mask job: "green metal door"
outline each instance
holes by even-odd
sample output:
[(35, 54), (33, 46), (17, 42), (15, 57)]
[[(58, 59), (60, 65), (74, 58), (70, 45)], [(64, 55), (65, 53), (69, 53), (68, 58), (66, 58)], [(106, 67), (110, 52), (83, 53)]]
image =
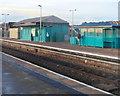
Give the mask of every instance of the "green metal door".
[(113, 32), (111, 28), (106, 28), (104, 31), (104, 47), (108, 47), (112, 48), (113, 46), (113, 42), (114, 44), (113, 39)]

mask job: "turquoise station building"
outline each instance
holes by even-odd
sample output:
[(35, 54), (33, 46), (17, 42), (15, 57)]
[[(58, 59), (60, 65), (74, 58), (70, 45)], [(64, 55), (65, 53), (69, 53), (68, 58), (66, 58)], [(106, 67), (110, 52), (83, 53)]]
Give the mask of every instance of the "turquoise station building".
[(56, 42), (65, 41), (65, 36), (68, 35), (68, 28), (69, 24), (68, 22), (61, 19), (57, 17), (52, 15), (53, 16), (46, 16), (41, 18), (41, 23), (42, 27), (40, 30), (40, 17), (36, 18), (32, 18), (23, 20), (14, 24), (14, 26), (18, 27), (19, 29), (19, 39), (28, 40), (35, 41), (50, 42)]
[(120, 24), (119, 26), (120, 22), (118, 21), (114, 22), (98, 22), (98, 23), (96, 22), (84, 23), (80, 25), (76, 26), (74, 26), (74, 29), (72, 35), (71, 33), (70, 42), (72, 44), (78, 44), (78, 40), (77, 35), (80, 34), (81, 36), (79, 45), (86, 46), (100, 47), (105, 48), (103, 47), (116, 48), (120, 48)]

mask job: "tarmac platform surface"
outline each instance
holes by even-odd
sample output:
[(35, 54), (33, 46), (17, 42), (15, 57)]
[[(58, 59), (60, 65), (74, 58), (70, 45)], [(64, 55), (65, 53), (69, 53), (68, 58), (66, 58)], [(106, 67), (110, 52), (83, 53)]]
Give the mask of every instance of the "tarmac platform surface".
[(12, 65), (16, 62), (12, 61), (4, 56), (2, 58), (2, 94), (76, 94), (80, 93), (76, 91), (65, 86), (58, 83), (53, 80), (48, 79), (43, 76), (42, 75), (38, 77), (34, 75), (27, 71), (23, 70), (22, 70), (14, 65)]
[(74, 94), (78, 96), (89, 96), (87, 95), (93, 96), (93, 94), (97, 96), (99, 95), (106, 96), (111, 96), (112, 94), (110, 93), (96, 88), (88, 85), (84, 83), (80, 82), (68, 77), (62, 75), (54, 72), (50, 70), (44, 68), (33, 64), (27, 61), (25, 61), (21, 59), (15, 57), (11, 55), (4, 53), (2, 53), (2, 70), (3, 68), (2, 76), (3, 74), (2, 83), (2, 94), (54, 94), (52, 95), (57, 94), (60, 96), (62, 96), (59, 94), (67, 94), (67, 96), (74, 96)]

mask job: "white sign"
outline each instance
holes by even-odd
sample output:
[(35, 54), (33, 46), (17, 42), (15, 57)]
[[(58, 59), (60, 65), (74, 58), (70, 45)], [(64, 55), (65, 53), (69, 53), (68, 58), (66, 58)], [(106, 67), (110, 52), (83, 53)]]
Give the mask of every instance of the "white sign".
[(46, 35), (48, 38), (49, 36), (48, 31)]
[(33, 28), (31, 33), (32, 33), (33, 36), (35, 36), (35, 28)]

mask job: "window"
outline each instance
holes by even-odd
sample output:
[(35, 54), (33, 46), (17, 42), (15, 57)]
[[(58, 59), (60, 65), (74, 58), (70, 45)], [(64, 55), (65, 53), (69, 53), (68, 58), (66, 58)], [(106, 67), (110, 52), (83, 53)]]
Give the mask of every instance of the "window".
[(81, 32), (86, 32), (88, 30), (86, 29), (81, 29)]
[(81, 29), (81, 36), (85, 36), (85, 31), (86, 33), (87, 29)]
[(110, 29), (106, 29), (105, 32), (105, 37), (108, 38), (112, 38), (112, 30)]
[(119, 37), (120, 39), (120, 29), (115, 29), (116, 37), (118, 38)]
[(92, 29), (88, 29), (88, 35), (89, 37), (93, 37), (94, 35), (94, 29), (90, 28)]
[(96, 36), (98, 37), (102, 37), (102, 29), (98, 28), (100, 29), (96, 29)]
[(29, 29), (26, 29), (26, 34), (29, 35)]

